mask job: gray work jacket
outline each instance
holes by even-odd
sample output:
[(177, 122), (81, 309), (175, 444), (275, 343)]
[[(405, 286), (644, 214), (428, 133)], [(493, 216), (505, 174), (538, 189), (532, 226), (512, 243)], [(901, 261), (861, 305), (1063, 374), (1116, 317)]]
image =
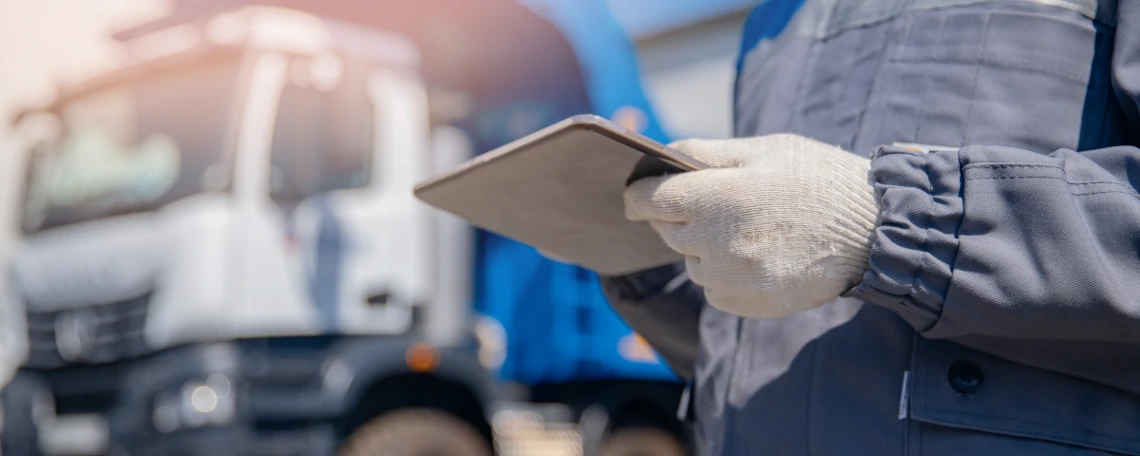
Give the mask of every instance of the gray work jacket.
[[(741, 319), (706, 306), (699, 288), (678, 278), (677, 266), (602, 280), (614, 308), (682, 375), (692, 380), (693, 413), (704, 455), (1041, 455), (1140, 454), (1140, 154), (1140, 115), (1140, 0), (804, 0), (768, 0), (748, 22), (736, 90), (736, 132), (739, 137), (791, 131), (873, 157), (871, 176), (882, 211), (865, 279), (837, 302), (779, 319)], [(924, 153), (888, 146), (897, 142), (947, 146), (958, 150)]]

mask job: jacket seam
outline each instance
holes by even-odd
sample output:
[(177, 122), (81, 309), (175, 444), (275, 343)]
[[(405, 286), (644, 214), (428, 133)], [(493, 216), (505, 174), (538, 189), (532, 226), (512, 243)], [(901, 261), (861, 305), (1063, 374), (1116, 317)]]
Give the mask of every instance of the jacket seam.
[(1106, 185), (1118, 188), (1118, 190), (1082, 193), (1071, 193), (1076, 196), (1115, 192), (1133, 195), (1137, 195), (1136, 190), (1131, 186), (1115, 181), (1100, 180), (1086, 181), (1072, 181), (1068, 179), (1064, 166), (1045, 164), (1028, 164), (1006, 163), (994, 164), (982, 163), (962, 166), (962, 170), (985, 169), (1015, 169), (1019, 168), (1038, 169), (1056, 169), (1063, 173), (1064, 177), (1050, 176), (999, 176), (977, 177), (968, 177), (967, 180), (988, 180), (1011, 179), (1031, 179), (1035, 178), (1046, 179), (1056, 179), (1065, 181), (1068, 185), (1073, 186)]
[[(1032, 421), (1010, 417), (1006, 417), (996, 416), (992, 414), (985, 414), (957, 411), (934, 407), (930, 407), (929, 410), (946, 414), (986, 418), (991, 420), (995, 419), (1009, 421), (1065, 431), (1073, 431), (1074, 427), (1058, 426), (1036, 421)], [(977, 425), (983, 429), (999, 430), (1024, 435), (1031, 435), (1039, 438), (1046, 439), (1056, 440), (1058, 437), (1037, 433), (1025, 432), (1008, 427), (1004, 427), (999, 425), (989, 426)], [(1080, 429), (1078, 432), (1092, 436), (1103, 437), (1107, 437), (1124, 441), (1140, 443), (1140, 438), (1127, 437), (1116, 434), (1103, 433), (1090, 430)]]
[[(813, 76), (818, 64), (822, 47), (826, 40), (816, 40), (811, 44), (809, 63), (805, 67), (803, 71), (803, 77), (799, 78), (796, 90), (795, 102), (790, 112), (801, 112), (804, 102), (805, 92), (808, 85), (808, 79)], [(822, 20), (824, 24), (830, 24), (833, 13), (839, 2), (837, 1), (833, 3), (826, 17)], [(800, 116), (791, 116), (787, 131), (794, 132)]]
[(1001, 180), (1024, 179), (1046, 179), (1059, 180), (1067, 183), (1064, 178), (1060, 177), (1052, 176), (997, 176), (995, 177), (967, 177), (966, 180)]
[[(856, 124), (856, 129), (851, 142), (851, 148), (854, 148), (864, 136), (865, 125), (867, 118), (867, 113), (874, 107), (871, 102), (879, 92), (883, 83), (884, 70), (888, 67), (889, 56), (896, 52), (899, 46), (890, 39), (883, 38), (880, 51), (883, 56), (888, 58), (883, 59), (875, 69), (874, 80), (869, 86), (866, 92), (866, 98), (867, 102), (861, 107)], [(913, 20), (907, 18), (905, 25), (905, 31), (902, 36), (909, 37), (913, 24)], [(878, 130), (876, 136), (880, 135), (882, 127), (881, 122)]]
[[(900, 8), (872, 17), (848, 21), (838, 26), (828, 25), (821, 30), (817, 27), (807, 31), (799, 30), (788, 34), (793, 36), (820, 39), (830, 39), (849, 31), (863, 29), (896, 20), (901, 16), (907, 15), (920, 14), (931, 11), (971, 8), (979, 8), (983, 6), (993, 6), (994, 0), (977, 0), (945, 5), (931, 5), (920, 7)], [(1059, 9), (1074, 12), (1089, 21), (1114, 28), (1116, 23), (1101, 17), (1095, 6), (1091, 9), (1077, 2), (1070, 0), (1015, 0), (1019, 3), (1035, 4), (1042, 7)], [(1008, 14), (1007, 10), (1000, 10), (999, 13)], [(1029, 13), (1037, 16), (1041, 13)]]
[[(915, 108), (914, 112), (916, 119), (916, 125), (912, 137), (913, 141), (918, 142), (921, 135), (924, 123), (922, 120), (927, 114), (927, 101), (930, 90), (930, 83), (934, 72), (926, 71), (923, 74), (922, 93), (919, 99), (919, 103)], [(942, 15), (939, 27), (939, 33), (936, 42), (941, 43), (946, 26), (946, 17)], [(911, 39), (910, 33), (915, 20), (913, 16), (908, 18), (908, 35), (905, 37), (908, 43)], [(890, 59), (895, 62), (902, 62), (902, 57), (895, 59)], [(904, 48), (900, 44), (898, 48)], [(899, 95), (896, 92), (895, 96)]]
[(1140, 194), (1130, 187), (1116, 182), (1107, 182), (1103, 181), (1089, 182), (1069, 182), (1065, 179), (1061, 177), (1051, 176), (1002, 176), (990, 177), (967, 177), (966, 180), (1005, 180), (1028, 179), (1045, 179), (1058, 180), (1064, 182), (1068, 185), (1075, 186), (1098, 185), (1109, 185), (1120, 188), (1113, 190), (1091, 191), (1085, 191), (1069, 192), (1074, 196), (1085, 196), (1110, 193), (1118, 193), (1140, 198)]
[(968, 164), (961, 167), (963, 169), (992, 169), (1015, 168), (1050, 168), (1063, 171), (1063, 167), (1049, 164), (1028, 164), (1006, 163), (980, 163), (976, 164)]
[(961, 142), (964, 145), (969, 143), (971, 129), (970, 127), (973, 116), (972, 114), (976, 103), (978, 83), (983, 61), (989, 44), (989, 34), (993, 13), (988, 11), (985, 15), (985, 22), (983, 30), (981, 33), (982, 45), (978, 52), (976, 59), (972, 85), (969, 105), (968, 103)]
[(993, 64), (1010, 68), (1038, 71), (1067, 78), (1082, 84), (1089, 84), (1088, 78), (1056, 68), (1013, 59), (986, 57), (948, 56), (942, 57), (910, 58), (906, 57), (893, 60), (889, 63), (900, 63), (909, 64), (932, 63), (977, 64)]
[(818, 345), (813, 345), (811, 354), (812, 358), (809, 389), (807, 387), (807, 401), (805, 413), (805, 454), (810, 456), (813, 453), (812, 448), (812, 433), (813, 425), (811, 421), (812, 417), (812, 413), (813, 398), (815, 397), (817, 372), (816, 365), (819, 361), (818, 352)]
[(1110, 181), (1085, 181), (1077, 182), (1067, 181), (1071, 185), (1099, 185), (1103, 184), (1123, 187), (1131, 189), (1132, 187), (1122, 184), (1118, 182)]
[(1078, 193), (1072, 193), (1073, 196), (1087, 196), (1105, 194), (1121, 194), (1134, 197), (1136, 198), (1140, 198), (1140, 196), (1135, 193), (1121, 190), (1107, 190), (1103, 191), (1090, 192)]
[[(918, 347), (920, 334), (916, 331), (911, 331), (910, 350), (908, 357), (909, 365), (908, 367), (913, 374), (904, 386), (912, 395), (916, 390), (917, 386), (924, 380), (918, 380), (919, 372)], [(920, 422), (914, 419), (913, 414), (911, 410), (913, 403), (908, 403), (906, 408), (907, 416), (906, 423), (904, 423), (904, 434), (903, 455), (908, 456), (911, 454), (912, 438), (917, 440), (919, 448), (918, 454), (921, 454), (921, 446), (922, 442), (921, 433), (921, 429), (917, 428)], [(917, 430), (918, 434), (912, 436), (912, 432)]]
[[(735, 437), (736, 415), (733, 408), (722, 405), (722, 420), (720, 440), (718, 444), (720, 448), (719, 454), (724, 455), (732, 454), (735, 449)], [(724, 389), (724, 399), (716, 398), (720, 403), (726, 405), (728, 404), (732, 393), (732, 387), (735, 381), (741, 338), (743, 332), (744, 318), (739, 317), (735, 317), (735, 325), (734, 344), (731, 351), (730, 362), (728, 376), (728, 381)]]

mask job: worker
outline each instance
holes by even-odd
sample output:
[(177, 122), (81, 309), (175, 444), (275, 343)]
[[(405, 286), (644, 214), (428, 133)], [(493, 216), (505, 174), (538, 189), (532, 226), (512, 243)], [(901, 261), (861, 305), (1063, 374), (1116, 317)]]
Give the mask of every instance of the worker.
[(767, 0), (747, 20), (735, 93), (735, 139), (679, 141), (674, 147), (710, 164), (714, 169), (637, 180), (626, 189), (628, 218), (648, 222), (669, 246), (686, 257), (684, 263), (602, 280), (613, 307), (691, 384), (690, 412), (704, 455), (1025, 455), (1140, 454), (1140, 149), (1140, 0)]

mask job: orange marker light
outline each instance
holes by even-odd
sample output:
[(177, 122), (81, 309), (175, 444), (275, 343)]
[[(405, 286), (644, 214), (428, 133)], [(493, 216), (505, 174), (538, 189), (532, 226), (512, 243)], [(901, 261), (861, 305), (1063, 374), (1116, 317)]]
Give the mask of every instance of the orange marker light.
[(411, 345), (407, 350), (405, 354), (405, 358), (408, 368), (414, 372), (421, 373), (433, 372), (439, 366), (439, 357), (437, 352), (433, 347), (428, 344), (422, 342)]
[(639, 133), (643, 133), (648, 123), (646, 113), (637, 108), (630, 106), (622, 106), (616, 110), (612, 116), (612, 120), (627, 130)]

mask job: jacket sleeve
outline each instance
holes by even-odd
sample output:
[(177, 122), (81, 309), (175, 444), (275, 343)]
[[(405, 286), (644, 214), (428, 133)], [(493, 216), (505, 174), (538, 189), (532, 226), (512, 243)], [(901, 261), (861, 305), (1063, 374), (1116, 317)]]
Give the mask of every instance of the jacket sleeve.
[(703, 290), (687, 279), (683, 264), (675, 264), (623, 276), (601, 278), (603, 291), (614, 309), (624, 320), (654, 348), (676, 375), (684, 379), (691, 378), (699, 346), (699, 318), (704, 302)]
[(871, 166), (881, 210), (868, 270), (853, 294), (898, 311), (919, 330), (932, 337), (951, 337), (973, 334), (1020, 338), (1065, 339), (1140, 343), (1140, 195), (1140, 150), (1133, 147), (1116, 147), (1079, 154), (1065, 149), (1047, 156), (1012, 148), (972, 146), (955, 151), (924, 154), (888, 148), (881, 149)]
[[(1140, 260), (1140, 149), (1124, 145), (1081, 152), (1059, 150), (1046, 155), (1020, 149), (975, 145), (954, 151), (923, 154), (889, 147), (880, 149), (873, 158), (871, 176), (881, 208), (868, 272), (849, 294), (894, 310), (927, 337), (951, 339), (1017, 361), (1065, 372), (1139, 392), (1140, 372)], [(1140, 2), (1121, 2), (1113, 64), (1113, 79), (1126, 125), (1121, 142), (1132, 142), (1140, 128), (1137, 110), (1140, 88)], [(1116, 373), (1106, 372), (1106, 363), (1115, 365)], [(1122, 351), (1120, 343), (1134, 348)]]

